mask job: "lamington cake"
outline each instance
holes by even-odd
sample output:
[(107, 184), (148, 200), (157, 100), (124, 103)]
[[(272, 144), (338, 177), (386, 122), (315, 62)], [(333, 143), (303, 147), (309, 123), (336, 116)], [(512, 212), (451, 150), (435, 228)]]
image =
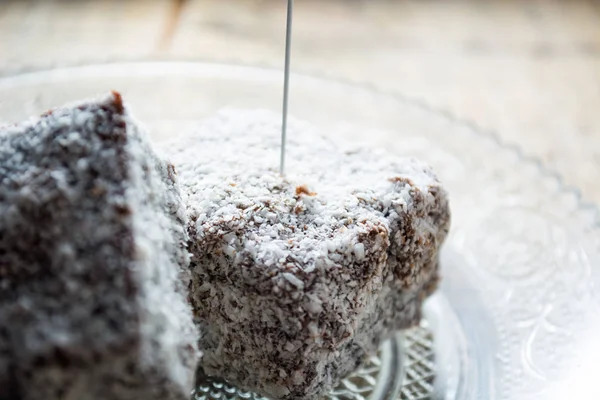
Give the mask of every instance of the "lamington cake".
[(186, 223), (186, 215), (175, 179), (175, 169), (156, 155), (150, 147), (146, 134), (132, 118), (117, 92), (104, 98), (54, 110), (37, 119), (0, 129), (0, 400), (131, 399), (188, 399), (198, 357), (197, 336), (186, 294), (189, 283)]
[(286, 175), (279, 174), (280, 116), (266, 111), (225, 110), (203, 123), (200, 127), (169, 144), (168, 148), (178, 170), (189, 218), (188, 230), (192, 280), (190, 295), (194, 313), (201, 332), (200, 345), (204, 353), (200, 364), (205, 373), (222, 378), (240, 387), (276, 399), (317, 399), (353, 371), (395, 331), (415, 325), (420, 321), (422, 301), (435, 290), (438, 279), (438, 252), (448, 232), (450, 216), (447, 194), (430, 167), (413, 159), (402, 159), (381, 151), (335, 143), (317, 133), (309, 124), (291, 120), (288, 129)]

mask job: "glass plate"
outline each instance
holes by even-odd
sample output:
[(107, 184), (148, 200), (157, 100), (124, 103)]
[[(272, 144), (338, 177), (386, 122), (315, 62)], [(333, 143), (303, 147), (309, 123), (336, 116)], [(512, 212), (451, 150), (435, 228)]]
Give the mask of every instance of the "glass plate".
[[(290, 114), (319, 126), (327, 135), (384, 147), (397, 154), (415, 156), (433, 164), (451, 194), (453, 228), (442, 254), (442, 288), (426, 303), (424, 324), (383, 346), (381, 353), (329, 395), (328, 399), (531, 399), (600, 398), (600, 385), (595, 385), (600, 355), (599, 243), (598, 239), (599, 215), (596, 208), (581, 202), (577, 192), (562, 185), (561, 180), (516, 149), (499, 144), (495, 137), (403, 97), (325, 78), (294, 74), (291, 80)], [(114, 89), (121, 91), (137, 116), (151, 129), (157, 141), (173, 136), (224, 106), (281, 110), (282, 74), (279, 70), (213, 63), (171, 62), (139, 62), (74, 67), (27, 73), (0, 79), (0, 120), (14, 122), (52, 107)], [(217, 380), (203, 377), (193, 395), (199, 399), (221, 399), (258, 398)], [(394, 346), (399, 347), (398, 360), (394, 354)]]

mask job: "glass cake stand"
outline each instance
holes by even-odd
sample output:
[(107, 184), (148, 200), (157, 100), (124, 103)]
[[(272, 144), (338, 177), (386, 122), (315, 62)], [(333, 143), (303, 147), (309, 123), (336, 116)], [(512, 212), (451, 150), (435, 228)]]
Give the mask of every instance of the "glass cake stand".
[[(365, 142), (367, 146), (382, 146), (394, 153), (419, 157), (435, 167), (450, 193), (454, 224), (442, 254), (443, 279), (440, 290), (426, 303), (424, 324), (390, 339), (365, 366), (328, 395), (327, 399), (531, 399), (600, 398), (600, 385), (595, 384), (597, 360), (600, 356), (600, 281), (598, 228), (600, 220), (596, 207), (582, 203), (576, 191), (562, 185), (561, 180), (537, 162), (527, 158), (517, 149), (503, 145), (492, 135), (481, 132), (469, 125), (401, 96), (330, 79), (296, 74), (291, 77), (290, 114), (311, 122), (332, 137)], [(139, 119), (149, 126), (157, 142), (174, 136), (223, 107), (281, 109), (282, 72), (273, 69), (226, 64), (185, 62), (137, 62), (72, 67), (25, 73), (0, 79), (0, 121), (15, 122), (52, 107), (114, 89), (120, 91)], [(222, 381), (201, 375), (192, 397), (199, 399), (259, 399), (255, 394), (243, 392)]]

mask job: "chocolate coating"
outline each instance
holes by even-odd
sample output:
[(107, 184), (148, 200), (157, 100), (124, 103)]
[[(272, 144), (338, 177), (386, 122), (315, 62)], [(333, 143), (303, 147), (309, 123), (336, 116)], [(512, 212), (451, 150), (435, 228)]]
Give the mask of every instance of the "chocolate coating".
[(175, 170), (152, 151), (145, 133), (132, 118), (118, 94), (54, 110), (37, 119), (0, 129), (0, 399), (90, 399), (187, 399), (191, 390), (194, 370), (198, 358), (197, 333), (186, 298), (189, 281), (185, 224), (187, 218), (175, 180)]
[(450, 217), (447, 195), (431, 168), (413, 159), (400, 159), (387, 153), (358, 147), (344, 148), (319, 135), (310, 125), (290, 120), (286, 177), (281, 177), (278, 172), (280, 123), (278, 115), (261, 111), (231, 111), (222, 112), (188, 135), (170, 144), (169, 149), (178, 169), (190, 219), (189, 226), (192, 281), (190, 297), (201, 331), (200, 345), (204, 352), (201, 364), (206, 372), (226, 379), (239, 386), (276, 399), (314, 399), (331, 389), (346, 375), (353, 371), (395, 331), (416, 324), (420, 318), (422, 301), (435, 289), (438, 278), (438, 251), (448, 232)]

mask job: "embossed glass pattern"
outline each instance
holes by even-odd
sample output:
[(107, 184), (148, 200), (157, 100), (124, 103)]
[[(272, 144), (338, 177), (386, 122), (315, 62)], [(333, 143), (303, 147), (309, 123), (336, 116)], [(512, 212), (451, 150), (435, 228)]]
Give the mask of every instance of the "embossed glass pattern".
[[(409, 99), (356, 85), (303, 75), (291, 76), (290, 114), (311, 122), (332, 137), (363, 141), (369, 146), (381, 146), (396, 154), (416, 156), (432, 164), (450, 191), (454, 225), (442, 255), (443, 280), (439, 292), (425, 304), (425, 325), (406, 332), (398, 342), (401, 362), (388, 368), (377, 357), (330, 395), (329, 399), (395, 398), (402, 399), (598, 399), (597, 362), (600, 357), (600, 304), (598, 256), (600, 219), (596, 207), (582, 203), (576, 191), (566, 187), (539, 163), (526, 157), (517, 149), (500, 144), (493, 135), (485, 134), (465, 123)], [(280, 110), (283, 77), (279, 70), (210, 63), (162, 63), (140, 62), (64, 68), (0, 78), (0, 120), (14, 122), (59, 104), (114, 89), (121, 91), (138, 116), (151, 129), (157, 140), (172, 136), (225, 106)], [(196, 398), (258, 399), (223, 383), (213, 382), (198, 386)], [(389, 375), (395, 383), (386, 390), (375, 390)]]
[[(337, 387), (324, 397), (324, 400), (363, 400), (375, 398), (396, 398), (401, 382), (397, 378), (397, 373), (405, 348), (412, 340), (406, 342), (401, 336), (397, 335), (383, 344), (378, 354), (373, 356), (359, 369), (350, 376), (345, 378)], [(197, 377), (197, 385), (192, 394), (192, 400), (235, 400), (239, 399), (262, 400), (269, 400), (256, 394), (237, 389), (236, 387), (220, 379), (206, 376), (200, 370)]]

